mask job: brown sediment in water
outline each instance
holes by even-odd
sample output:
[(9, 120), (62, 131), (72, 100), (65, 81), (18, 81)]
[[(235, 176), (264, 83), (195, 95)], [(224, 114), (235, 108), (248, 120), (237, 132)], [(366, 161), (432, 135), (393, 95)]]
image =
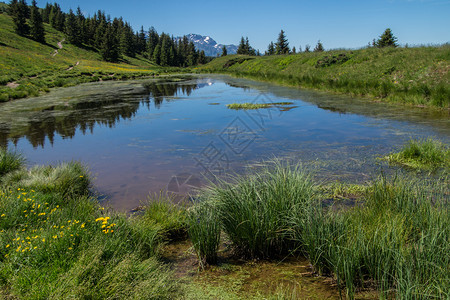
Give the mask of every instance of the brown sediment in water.
[[(226, 242), (222, 243), (219, 253), (219, 265), (209, 266), (203, 270), (199, 268), (198, 261), (190, 241), (184, 240), (166, 245), (162, 255), (164, 260), (171, 265), (175, 276), (181, 283), (187, 294), (186, 299), (192, 297), (204, 299), (259, 299), (267, 297), (281, 291), (300, 299), (340, 299), (339, 291), (335, 280), (331, 277), (318, 276), (313, 270), (309, 261), (303, 257), (288, 257), (284, 259), (271, 261), (265, 260), (243, 260), (235, 257)], [(378, 293), (372, 289), (359, 291), (354, 299), (378, 299)]]

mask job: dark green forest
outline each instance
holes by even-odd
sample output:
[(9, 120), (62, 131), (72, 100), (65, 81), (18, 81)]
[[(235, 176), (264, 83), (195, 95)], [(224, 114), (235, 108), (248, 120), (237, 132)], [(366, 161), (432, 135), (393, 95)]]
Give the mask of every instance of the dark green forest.
[(100, 10), (91, 17), (84, 16), (79, 6), (75, 12), (71, 9), (68, 13), (62, 11), (61, 7), (57, 3), (51, 4), (47, 3), (44, 9), (36, 7), (36, 1), (33, 0), (31, 7), (27, 5), (26, 0), (11, 0), (7, 13), (12, 16), (17, 34), (28, 37), (45, 44), (45, 33), (43, 29), (43, 22), (49, 24), (55, 29), (65, 33), (67, 37), (66, 41), (77, 46), (99, 51), (104, 60), (110, 62), (120, 61), (123, 55), (134, 57), (139, 54), (162, 66), (187, 67), (207, 63), (204, 51), (197, 51), (193, 43), (188, 40), (186, 36), (180, 39), (175, 38), (169, 34), (165, 33), (159, 34), (152, 26), (146, 34), (142, 26), (139, 31), (134, 31), (130, 24), (121, 17), (113, 19)]

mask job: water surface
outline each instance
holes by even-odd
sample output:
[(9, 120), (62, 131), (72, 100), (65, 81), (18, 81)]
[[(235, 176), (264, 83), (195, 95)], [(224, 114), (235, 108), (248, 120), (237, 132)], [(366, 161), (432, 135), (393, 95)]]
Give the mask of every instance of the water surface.
[[(390, 105), (323, 93), (305, 91), (246, 80), (222, 76), (194, 77), (185, 76), (134, 81), (93, 83), (55, 90), (44, 96), (0, 104), (0, 144), (24, 153), (29, 165), (57, 163), (63, 161), (78, 160), (88, 165), (95, 178), (95, 187), (114, 208), (130, 211), (150, 194), (165, 188), (182, 195), (190, 188), (227, 173), (242, 172), (245, 166), (258, 164), (263, 160), (278, 157), (301, 162), (314, 170), (318, 177), (328, 180), (363, 182), (378, 174), (380, 169), (396, 171), (376, 158), (399, 148), (408, 139), (432, 136), (446, 143), (450, 142), (450, 122), (448, 113)], [(230, 110), (225, 105), (238, 102), (266, 103), (281, 102), (292, 102), (292, 104), (251, 111)]]

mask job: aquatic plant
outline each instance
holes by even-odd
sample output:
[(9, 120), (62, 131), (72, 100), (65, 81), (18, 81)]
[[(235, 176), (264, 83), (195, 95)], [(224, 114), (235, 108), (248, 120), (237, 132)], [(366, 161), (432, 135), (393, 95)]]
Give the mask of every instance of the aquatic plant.
[(194, 248), (199, 259), (200, 266), (204, 267), (209, 264), (213, 264), (217, 263), (217, 253), (220, 241), (221, 229), (220, 221), (216, 212), (217, 208), (214, 203), (208, 200), (204, 200), (197, 203), (188, 210), (188, 232)]
[(216, 210), (224, 230), (238, 253), (247, 257), (256, 258), (254, 257), (264, 258), (284, 253), (295, 248), (292, 242), (293, 225), (290, 221), (290, 216), (306, 214), (314, 198), (315, 186), (310, 175), (299, 165), (293, 166), (277, 161), (255, 172), (233, 178), (228, 182), (222, 182), (206, 189), (206, 197), (218, 205)]
[(413, 168), (422, 169), (429, 169), (433, 170), (439, 168), (450, 168), (450, 148), (441, 142), (430, 138), (423, 140), (409, 140), (399, 152), (391, 154), (383, 158), (391, 162)]

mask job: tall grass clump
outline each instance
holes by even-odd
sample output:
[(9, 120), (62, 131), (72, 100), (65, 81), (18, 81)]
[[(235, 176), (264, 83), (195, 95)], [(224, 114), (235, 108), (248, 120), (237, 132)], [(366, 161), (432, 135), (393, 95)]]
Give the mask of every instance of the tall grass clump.
[(188, 233), (193, 245), (199, 259), (200, 266), (203, 267), (209, 264), (217, 264), (217, 252), (219, 247), (221, 231), (221, 225), (217, 213), (215, 204), (209, 200), (205, 199), (200, 201), (188, 210)]
[(160, 194), (156, 194), (148, 198), (147, 203), (143, 204), (144, 212), (140, 219), (144, 222), (156, 225), (160, 228), (161, 235), (171, 240), (182, 238), (186, 236), (187, 230), (187, 216), (186, 207), (181, 204), (175, 204), (175, 198), (169, 194), (160, 192)]
[(2, 176), (9, 172), (17, 170), (24, 166), (24, 162), (25, 162), (23, 158), (20, 154), (13, 152), (11, 152), (3, 148), (0, 148), (0, 176)]
[(302, 215), (306, 213), (314, 200), (315, 186), (310, 175), (302, 169), (300, 165), (292, 166), (277, 161), (252, 173), (235, 177), (229, 182), (223, 182), (208, 189), (207, 194), (217, 205), (217, 209), (224, 231), (230, 239), (238, 253), (244, 256), (254, 258), (266, 258), (281, 254), (294, 249), (292, 237), (294, 230), (290, 216), (295, 215)]
[(382, 176), (367, 189), (364, 206), (356, 207), (342, 211), (327, 211), (318, 207), (314, 214), (310, 215), (303, 227), (302, 235), (300, 239), (309, 258), (318, 271), (332, 273), (347, 297), (353, 298), (357, 289), (368, 285), (375, 286), (380, 293), (380, 297), (385, 298), (414, 299), (445, 298), (449, 296), (450, 276), (448, 272), (450, 261), (448, 254), (450, 250), (449, 236), (450, 232), (450, 216), (448, 208), (448, 187), (445, 183), (447, 179), (428, 184), (407, 178), (396, 178), (389, 180)]
[(450, 148), (441, 142), (430, 138), (423, 140), (409, 140), (406, 145), (404, 145), (400, 152), (391, 154), (385, 157), (388, 161), (413, 168), (426, 169), (449, 168), (450, 164)]
[(9, 184), (23, 188), (38, 190), (45, 193), (59, 193), (65, 196), (87, 195), (89, 192), (90, 182), (89, 173), (86, 167), (78, 162), (70, 162), (52, 166), (38, 166), (32, 167), (29, 171), (24, 169), (19, 171), (8, 174), (5, 179)]

